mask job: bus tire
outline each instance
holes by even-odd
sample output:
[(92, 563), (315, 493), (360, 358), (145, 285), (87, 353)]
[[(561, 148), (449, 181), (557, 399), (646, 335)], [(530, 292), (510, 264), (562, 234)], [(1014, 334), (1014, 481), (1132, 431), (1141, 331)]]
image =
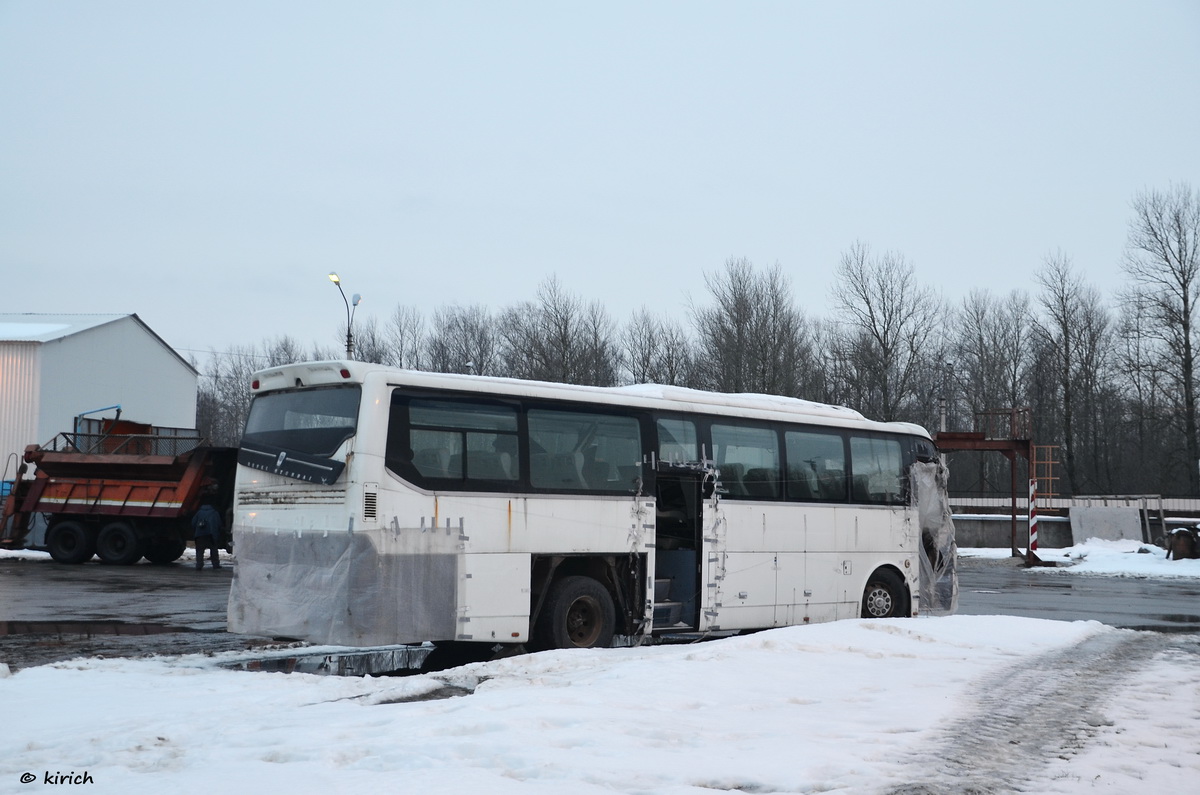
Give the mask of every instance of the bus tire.
[(65, 564), (79, 564), (91, 559), (94, 553), (95, 545), (95, 538), (81, 522), (68, 520), (58, 522), (51, 526), (47, 533), (47, 548), (54, 561)]
[(173, 563), (181, 557), (186, 548), (186, 542), (178, 533), (169, 532), (147, 541), (144, 545), (143, 554), (150, 563), (157, 564), (166, 564)]
[(551, 587), (538, 622), (539, 647), (547, 649), (580, 648), (605, 648), (611, 646), (615, 629), (615, 608), (611, 595), (603, 585), (591, 577), (574, 575), (557, 580)]
[(864, 593), (861, 614), (863, 618), (877, 618), (906, 617), (910, 615), (907, 599), (907, 590), (901, 577), (892, 569), (882, 568), (875, 571), (868, 580)]
[(127, 522), (117, 521), (106, 525), (101, 529), (96, 541), (96, 551), (103, 562), (115, 565), (130, 565), (138, 561), (142, 556), (142, 547), (133, 528)]

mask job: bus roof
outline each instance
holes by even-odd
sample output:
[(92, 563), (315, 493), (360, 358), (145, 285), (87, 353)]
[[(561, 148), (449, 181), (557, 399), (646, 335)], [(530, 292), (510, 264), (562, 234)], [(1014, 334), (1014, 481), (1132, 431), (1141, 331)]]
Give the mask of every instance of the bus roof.
[(718, 393), (682, 387), (646, 384), (617, 387), (585, 386), (497, 377), (438, 373), (400, 369), (376, 364), (344, 360), (288, 364), (257, 371), (253, 376), (253, 393), (326, 385), (385, 381), (389, 385), (554, 400), (571, 400), (603, 405), (611, 405), (794, 422), (808, 421), (823, 425), (892, 432), (931, 438), (927, 430), (913, 423), (871, 421), (853, 409), (790, 397), (751, 393)]

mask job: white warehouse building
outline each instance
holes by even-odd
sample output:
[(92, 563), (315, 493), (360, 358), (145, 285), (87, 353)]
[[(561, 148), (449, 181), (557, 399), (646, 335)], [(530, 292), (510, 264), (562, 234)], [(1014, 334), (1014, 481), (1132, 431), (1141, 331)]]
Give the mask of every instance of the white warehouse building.
[[(0, 314), (0, 457), (0, 480), (11, 480), (27, 445), (46, 443), (59, 433), (73, 430), (76, 416), (119, 404), (122, 419), (165, 427), (194, 428), (197, 400), (198, 372), (134, 314)], [(114, 417), (114, 409), (90, 416)]]

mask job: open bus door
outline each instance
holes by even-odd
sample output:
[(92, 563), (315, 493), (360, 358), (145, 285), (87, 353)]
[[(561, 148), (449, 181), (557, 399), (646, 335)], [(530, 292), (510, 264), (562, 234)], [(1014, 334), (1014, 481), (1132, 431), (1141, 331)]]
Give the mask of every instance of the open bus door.
[(654, 631), (658, 633), (702, 631), (711, 624), (711, 589), (705, 585), (712, 578), (711, 545), (718, 513), (714, 508), (716, 473), (712, 467), (704, 464), (675, 464), (660, 461), (657, 465), (655, 484), (656, 498), (656, 534)]

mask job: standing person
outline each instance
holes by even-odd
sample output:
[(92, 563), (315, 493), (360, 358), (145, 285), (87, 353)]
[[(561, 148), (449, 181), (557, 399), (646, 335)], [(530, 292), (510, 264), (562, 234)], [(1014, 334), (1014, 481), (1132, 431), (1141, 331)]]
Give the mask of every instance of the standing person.
[(196, 570), (202, 570), (204, 563), (203, 557), (205, 549), (211, 550), (211, 561), (213, 570), (220, 568), (218, 548), (223, 532), (223, 525), (220, 515), (207, 497), (192, 519), (192, 523), (196, 553)]

